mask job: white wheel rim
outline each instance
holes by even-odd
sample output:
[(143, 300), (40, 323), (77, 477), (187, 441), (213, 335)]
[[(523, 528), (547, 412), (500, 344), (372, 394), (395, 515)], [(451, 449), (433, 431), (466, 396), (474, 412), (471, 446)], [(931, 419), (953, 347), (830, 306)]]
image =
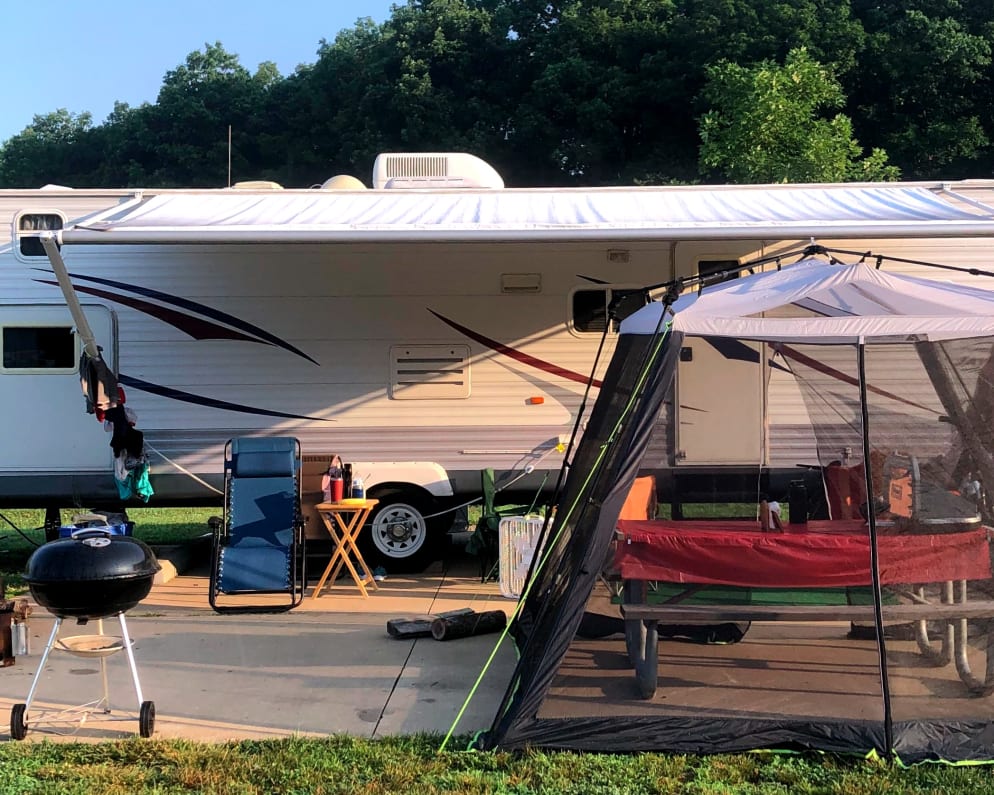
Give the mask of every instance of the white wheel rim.
[(373, 544), (377, 550), (387, 557), (400, 559), (409, 557), (418, 551), (424, 544), (427, 532), (426, 523), (420, 511), (406, 503), (396, 503), (388, 506), (378, 513), (371, 526)]

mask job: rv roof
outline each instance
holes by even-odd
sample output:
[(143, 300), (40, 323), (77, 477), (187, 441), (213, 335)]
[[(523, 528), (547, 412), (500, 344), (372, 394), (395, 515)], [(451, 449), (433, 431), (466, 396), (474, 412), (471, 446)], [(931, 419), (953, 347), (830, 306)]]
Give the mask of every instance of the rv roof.
[(936, 186), (902, 184), (814, 185), (635, 188), (407, 191), (374, 190), (358, 192), (279, 191), (251, 192), (221, 190), (172, 192), (137, 199), (78, 220), (60, 234), (65, 244), (434, 241), (657, 240), (738, 238), (891, 237), (994, 236), (994, 208)]

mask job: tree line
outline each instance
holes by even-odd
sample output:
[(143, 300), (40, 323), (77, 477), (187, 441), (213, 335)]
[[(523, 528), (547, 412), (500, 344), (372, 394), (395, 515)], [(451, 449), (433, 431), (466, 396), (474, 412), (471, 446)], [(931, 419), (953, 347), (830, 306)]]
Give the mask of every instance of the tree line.
[(994, 171), (994, 98), (991, 63), (994, 25), (991, 2), (961, 0), (406, 0), (380, 25), (367, 18), (318, 45), (315, 61), (284, 77), (270, 61), (248, 71), (220, 42), (207, 44), (165, 75), (156, 102), (133, 107), (119, 102), (105, 121), (94, 125), (91, 114), (54, 110), (0, 145), (0, 187), (34, 187), (53, 182), (79, 187), (219, 187), (231, 180), (265, 179), (304, 188), (341, 173), (367, 180), (375, 154), (388, 151), (468, 151), (492, 163), (511, 186), (982, 178)]

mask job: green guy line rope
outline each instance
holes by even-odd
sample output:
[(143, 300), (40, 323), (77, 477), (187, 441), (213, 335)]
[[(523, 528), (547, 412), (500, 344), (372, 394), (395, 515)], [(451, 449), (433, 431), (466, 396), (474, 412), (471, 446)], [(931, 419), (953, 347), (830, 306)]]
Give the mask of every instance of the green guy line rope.
[(538, 573), (544, 569), (550, 553), (557, 543), (566, 522), (572, 515), (579, 503), (580, 495), (584, 494), (592, 479), (598, 474), (607, 451), (619, 433), (622, 425), (629, 416), (642, 392), (651, 366), (657, 359), (663, 344), (670, 331), (671, 321), (667, 321), (665, 326), (643, 368), (634, 389), (609, 436), (601, 446), (598, 455), (581, 488), (576, 499), (559, 523), (559, 528), (555, 536), (544, 545), (543, 553), (533, 576), (526, 582), (524, 590), (511, 613), (510, 619), (506, 624), (450, 727), (439, 748), (439, 752), (444, 751), (454, 733), (455, 729), (476, 693), (507, 635), (514, 620), (518, 615), (529, 593)]

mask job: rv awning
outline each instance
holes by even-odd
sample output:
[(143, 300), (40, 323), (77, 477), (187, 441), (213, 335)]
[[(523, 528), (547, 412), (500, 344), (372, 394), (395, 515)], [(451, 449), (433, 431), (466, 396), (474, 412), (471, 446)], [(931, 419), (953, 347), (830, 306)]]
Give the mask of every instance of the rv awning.
[(791, 239), (815, 237), (907, 237), (994, 236), (994, 208), (952, 200), (924, 186), (884, 185), (701, 187), (423, 191), (274, 191), (265, 193), (230, 190), (164, 193), (85, 217), (59, 234), (65, 244), (374, 242), (635, 240), (660, 241), (687, 239)]

